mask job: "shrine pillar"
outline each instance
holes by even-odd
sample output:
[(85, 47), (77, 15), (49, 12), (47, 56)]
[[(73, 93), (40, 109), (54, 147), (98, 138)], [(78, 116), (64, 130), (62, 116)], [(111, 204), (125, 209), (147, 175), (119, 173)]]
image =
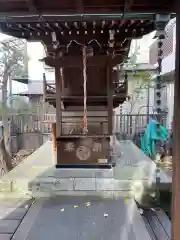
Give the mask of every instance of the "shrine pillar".
[(60, 66), (56, 65), (55, 68), (55, 76), (56, 92), (56, 152), (57, 150), (56, 157), (56, 165), (59, 157), (58, 154), (57, 147), (58, 149), (57, 142), (57, 138), (62, 136), (62, 106), (61, 102), (62, 96), (62, 76)]
[(108, 105), (108, 134), (111, 135), (112, 135), (113, 127), (113, 94), (112, 89), (113, 91), (112, 86), (112, 69), (110, 64), (108, 64), (107, 69), (107, 89)]

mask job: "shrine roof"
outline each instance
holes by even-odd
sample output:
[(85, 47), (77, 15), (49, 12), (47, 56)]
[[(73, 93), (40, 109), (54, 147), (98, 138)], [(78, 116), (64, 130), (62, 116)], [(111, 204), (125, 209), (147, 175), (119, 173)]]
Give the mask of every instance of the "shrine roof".
[(160, 13), (175, 12), (175, 0), (137, 0), (133, 1), (117, 0), (68, 0), (64, 1), (50, 0), (52, 1), (46, 0), (0, 0), (1, 9), (0, 7), (0, 13), (6, 14), (6, 16), (10, 16), (14, 15), (19, 16), (31, 14), (34, 15), (60, 15), (65, 14), (63, 15), (80, 14), (84, 13), (87, 14), (118, 13), (126, 11), (127, 12), (153, 12)]
[(41, 40), (47, 47), (51, 41), (52, 42), (51, 34), (55, 31), (57, 40), (63, 45), (66, 46), (72, 39), (80, 42), (84, 41), (83, 43), (91, 40), (95, 38), (99, 43), (106, 44), (109, 37), (109, 30), (113, 29), (115, 32), (116, 41), (120, 44), (134, 38), (139, 38), (155, 29), (155, 23), (156, 13), (172, 13), (174, 9), (174, 0), (136, 0), (132, 1), (118, 0), (68, 0), (64, 1), (50, 0), (0, 0), (0, 28), (1, 32), (12, 36), (29, 40)]
[[(72, 42), (71, 46), (73, 46), (72, 39), (80, 44), (89, 43), (99, 51), (99, 43), (101, 44), (100, 49), (102, 55), (107, 51), (109, 39), (109, 31), (113, 29), (116, 42), (115, 43), (114, 48), (117, 54), (124, 55), (124, 53), (129, 51), (130, 44), (131, 40), (136, 38), (140, 38), (144, 35), (149, 33), (155, 29), (155, 14), (140, 14), (136, 19), (130, 20), (134, 17), (132, 15), (128, 15), (124, 16), (122, 21), (119, 14), (119, 18), (112, 20), (113, 19), (112, 15), (109, 15), (109, 20), (107, 15), (104, 15), (104, 20), (97, 16), (97, 20), (94, 20), (86, 18), (86, 21), (72, 21), (72, 19), (65, 21), (57, 17), (55, 21), (47, 17), (47, 19), (45, 20), (36, 19), (32, 17), (27, 17), (23, 18), (19, 17), (11, 18), (4, 20), (0, 18), (1, 32), (18, 38), (22, 38), (26, 39), (30, 41), (42, 41), (46, 46), (47, 52), (53, 52), (54, 50), (52, 42), (52, 33), (56, 32), (56, 40), (59, 45), (57, 49), (64, 49), (62, 54), (67, 54), (67, 48)], [(77, 47), (76, 45), (73, 49), (74, 53)], [(69, 47), (69, 53), (71, 50)], [(79, 49), (76, 51), (79, 52)]]
[[(74, 48), (67, 48), (74, 39), (80, 45), (89, 44), (94, 49), (95, 55), (107, 53), (109, 46), (109, 41), (110, 31), (113, 30), (115, 42), (114, 47), (114, 53), (122, 56), (121, 62), (128, 55), (131, 39), (140, 38), (144, 35), (149, 33), (155, 29), (155, 23), (156, 13), (170, 13), (175, 12), (174, 4), (175, 0), (126, 0), (65, 0), (67, 1), (56, 0), (0, 0), (0, 31), (6, 34), (19, 38), (23, 38), (32, 41), (42, 41), (45, 46), (48, 53), (60, 53), (73, 55), (80, 52), (76, 45)], [(55, 42), (52, 36), (55, 32)]]

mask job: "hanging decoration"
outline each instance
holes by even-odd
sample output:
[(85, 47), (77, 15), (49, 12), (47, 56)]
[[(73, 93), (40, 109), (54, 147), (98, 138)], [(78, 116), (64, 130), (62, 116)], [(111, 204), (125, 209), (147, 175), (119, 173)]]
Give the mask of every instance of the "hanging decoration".
[(88, 131), (87, 124), (87, 58), (88, 46), (94, 42), (95, 43), (101, 48), (101, 46), (99, 42), (95, 39), (91, 39), (87, 44), (87, 45), (83, 45), (83, 44), (75, 40), (71, 40), (67, 46), (67, 52), (69, 51), (69, 47), (74, 43), (78, 45), (82, 46), (83, 65), (83, 81), (84, 97), (84, 106), (83, 123), (83, 135), (87, 135)]
[(158, 65), (157, 71), (156, 86), (156, 103), (157, 109), (156, 109), (159, 119), (157, 120), (160, 120), (160, 115), (162, 110), (161, 107), (161, 102), (162, 104), (161, 99), (162, 101), (161, 97), (162, 81), (161, 70), (162, 72), (162, 65), (163, 49), (162, 51), (163, 44), (164, 34), (161, 34), (160, 36), (159, 34), (157, 46), (158, 50), (158, 57), (157, 61)]
[(83, 46), (83, 78), (84, 82), (83, 86), (84, 90), (84, 109), (83, 124), (83, 133), (85, 136), (88, 132), (87, 123), (87, 46)]

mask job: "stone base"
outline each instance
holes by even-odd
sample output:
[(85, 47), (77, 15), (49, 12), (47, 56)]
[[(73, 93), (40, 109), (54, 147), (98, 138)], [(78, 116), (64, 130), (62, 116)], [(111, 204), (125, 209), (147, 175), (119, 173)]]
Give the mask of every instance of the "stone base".
[(111, 196), (128, 196), (133, 195), (133, 196), (137, 195), (142, 196), (146, 188), (148, 188), (148, 184), (141, 181), (124, 180), (118, 180), (111, 178), (43, 178), (39, 178), (41, 179), (36, 179), (29, 183), (29, 189), (34, 197), (47, 197), (59, 195), (85, 196), (100, 196), (104, 195)]
[(115, 164), (116, 163), (109, 164), (111, 163), (104, 163), (104, 159), (99, 159), (99, 163), (95, 164), (57, 164), (56, 167), (58, 169), (66, 169), (64, 168), (73, 169), (112, 169), (113, 166), (114, 168)]
[(64, 197), (70, 196), (75, 197), (90, 197), (88, 198), (94, 197), (98, 197), (108, 199), (118, 199), (123, 197), (134, 198), (134, 195), (129, 191), (98, 191), (100, 192), (94, 191), (66, 191), (46, 192), (39, 191), (33, 190), (33, 197), (37, 199), (40, 198), (51, 198), (59, 196)]
[(62, 168), (64, 169), (58, 168), (60, 169), (55, 169), (54, 173), (54, 177), (57, 178), (113, 178), (113, 169), (93, 169), (75, 168), (71, 169), (67, 168)]

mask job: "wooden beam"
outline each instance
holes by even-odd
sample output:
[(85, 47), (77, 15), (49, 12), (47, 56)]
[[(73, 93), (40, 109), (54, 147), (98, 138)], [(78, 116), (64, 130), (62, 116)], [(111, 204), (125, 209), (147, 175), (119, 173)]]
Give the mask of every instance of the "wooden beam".
[(43, 101), (45, 101), (46, 95), (46, 83), (47, 85), (45, 73), (43, 73)]
[[(82, 67), (82, 57), (80, 56), (74, 56), (76, 57), (70, 56), (64, 57), (60, 59), (56, 59), (50, 58), (49, 57), (45, 58), (45, 63), (50, 66), (54, 67), (55, 65), (59, 65), (61, 68), (66, 67)], [(91, 67), (100, 66), (105, 66), (107, 61), (107, 57), (105, 56), (97, 56), (93, 57), (89, 57), (87, 60), (87, 66)]]
[(112, 117), (113, 113), (113, 97), (112, 80), (112, 69), (110, 60), (108, 63), (107, 68), (107, 88), (108, 104), (108, 134), (111, 135), (112, 135), (113, 127)]
[[(102, 46), (108, 44), (109, 36), (109, 25), (105, 26), (103, 30), (99, 22), (96, 26), (94, 30), (92, 26), (93, 22), (89, 23), (86, 30), (81, 24), (79, 29), (72, 27), (71, 29), (71, 23), (68, 21), (69, 28), (65, 28), (62, 22), (55, 22), (59, 25), (59, 28), (56, 25), (48, 22), (45, 24), (49, 24), (49, 28), (44, 26), (42, 22), (33, 23), (29, 23), (25, 22), (26, 27), (25, 25), (24, 30), (18, 26), (22, 23), (20, 22), (12, 23), (8, 25), (4, 22), (0, 21), (1, 27), (1, 31), (5, 33), (17, 36), (22, 37), (22, 33), (24, 38), (33, 40), (35, 39), (39, 40), (40, 39), (47, 45), (52, 43), (51, 33), (56, 31), (57, 40), (62, 44), (67, 45), (73, 38), (78, 42), (82, 43), (86, 43), (95, 38)], [(115, 38), (116, 42), (122, 42), (126, 39), (132, 39), (141, 37), (146, 34), (154, 30), (154, 25), (152, 21), (147, 24), (142, 23), (138, 28), (131, 26), (130, 28), (126, 23), (121, 27), (115, 29)], [(36, 27), (38, 23), (39, 27)], [(60, 28), (62, 28), (62, 31), (59, 29)]]
[[(82, 57), (80, 56), (64, 56), (63, 58), (59, 59), (54, 59), (50, 57), (47, 57), (42, 60), (43, 62), (44, 60), (45, 64), (50, 66), (53, 67), (57, 65), (58, 65), (62, 68), (64, 67), (68, 67), (77, 68), (82, 67)], [(90, 67), (104, 67), (107, 65), (108, 57), (110, 56), (104, 55), (96, 55), (98, 56), (88, 57), (87, 60), (87, 66)], [(111, 64), (112, 67), (120, 63), (121, 63), (122, 60), (124, 56), (118, 55), (113, 58)]]
[(35, 4), (34, 0), (28, 0), (26, 1), (29, 9), (31, 13), (36, 14), (40, 14), (40, 13)]
[(172, 240), (179, 240), (180, 238), (180, 186), (179, 188), (180, 180), (180, 123), (179, 125), (180, 119), (180, 67), (180, 1), (178, 0), (176, 1), (177, 5), (176, 26), (176, 69), (175, 80), (175, 84), (174, 89), (175, 87), (174, 106), (174, 111), (173, 132), (173, 160), (172, 162), (173, 166), (173, 170), (172, 191)]
[[(176, 12), (174, 1), (166, 1), (166, 3), (162, 0), (156, 1), (158, 0), (151, 0), (151, 2), (142, 0), (143, 1), (137, 1), (137, 4), (133, 4), (131, 8), (131, 12), (126, 15), (130, 15), (132, 20), (134, 17), (133, 15), (139, 19), (141, 14), (139, 13), (161, 13), (168, 12), (172, 13)], [(124, 10), (124, 0), (119, 2), (120, 1), (113, 1), (113, 5), (111, 0), (107, 1), (107, 0), (103, 2), (102, 0), (100, 2), (97, 0), (96, 3), (96, 7), (92, 4), (88, 4), (88, 6), (84, 6), (83, 15), (77, 17), (83, 19), (85, 14), (89, 14), (92, 19), (94, 14), (101, 14), (106, 15), (108, 21), (108, 14), (116, 14), (115, 19), (120, 19)], [(52, 1), (52, 4), (49, 4), (48, 11), (44, 4), (44, 1), (41, 1), (39, 7), (42, 14), (48, 17), (47, 15), (52, 16), (56, 19), (58, 15), (61, 16), (61, 19), (67, 19), (69, 16), (66, 15), (77, 15), (77, 8), (72, 0), (69, 5), (69, 1)], [(15, 4), (14, 1), (1, 0), (2, 4), (3, 2), (0, 12), (4, 14), (4, 16), (26, 16), (30, 15), (29, 10), (24, 7), (24, 3), (20, 4)]]
[(61, 81), (62, 77), (60, 71), (60, 67), (61, 66), (57, 65), (55, 67), (55, 74), (56, 90), (56, 136), (59, 137), (61, 136), (62, 132), (62, 109), (61, 105), (62, 95), (62, 91), (61, 87), (62, 85)]
[(83, 13), (83, 0), (76, 0), (76, 4), (77, 12), (79, 13)]
[[(54, 31), (57, 32), (57, 40), (66, 45), (68, 43), (73, 39), (74, 39), (78, 42), (83, 43), (81, 44), (86, 43), (93, 39), (96, 39), (101, 45), (108, 44), (109, 36), (109, 27), (111, 26), (107, 26), (102, 30), (101, 26), (97, 25), (94, 31), (92, 27), (88, 27), (87, 30), (87, 34), (85, 34), (86, 29), (85, 29), (81, 26), (79, 30), (73, 28), (68, 30), (67, 29), (62, 31), (57, 31), (57, 29), (53, 27)], [(145, 26), (144, 26), (143, 22), (138, 28), (131, 26), (133, 27), (127, 27), (129, 26), (125, 25), (123, 27), (115, 29), (116, 36), (115, 37), (115, 41), (120, 43), (127, 39), (141, 38), (144, 34), (148, 33), (153, 30), (154, 30), (154, 26), (153, 22), (149, 22), (149, 24)], [(45, 44), (49, 44), (52, 40), (51, 38), (48, 39), (42, 31), (40, 36), (45, 43)], [(37, 37), (37, 32), (33, 32), (33, 37)], [(51, 31), (47, 31), (50, 37), (50, 35)], [(9, 28), (9, 31), (13, 32), (13, 30)], [(17, 24), (15, 24), (16, 29), (17, 28)], [(68, 33), (70, 32), (71, 34)]]
[(53, 155), (56, 151), (57, 146), (56, 141), (56, 123), (53, 122), (52, 125), (52, 145)]

